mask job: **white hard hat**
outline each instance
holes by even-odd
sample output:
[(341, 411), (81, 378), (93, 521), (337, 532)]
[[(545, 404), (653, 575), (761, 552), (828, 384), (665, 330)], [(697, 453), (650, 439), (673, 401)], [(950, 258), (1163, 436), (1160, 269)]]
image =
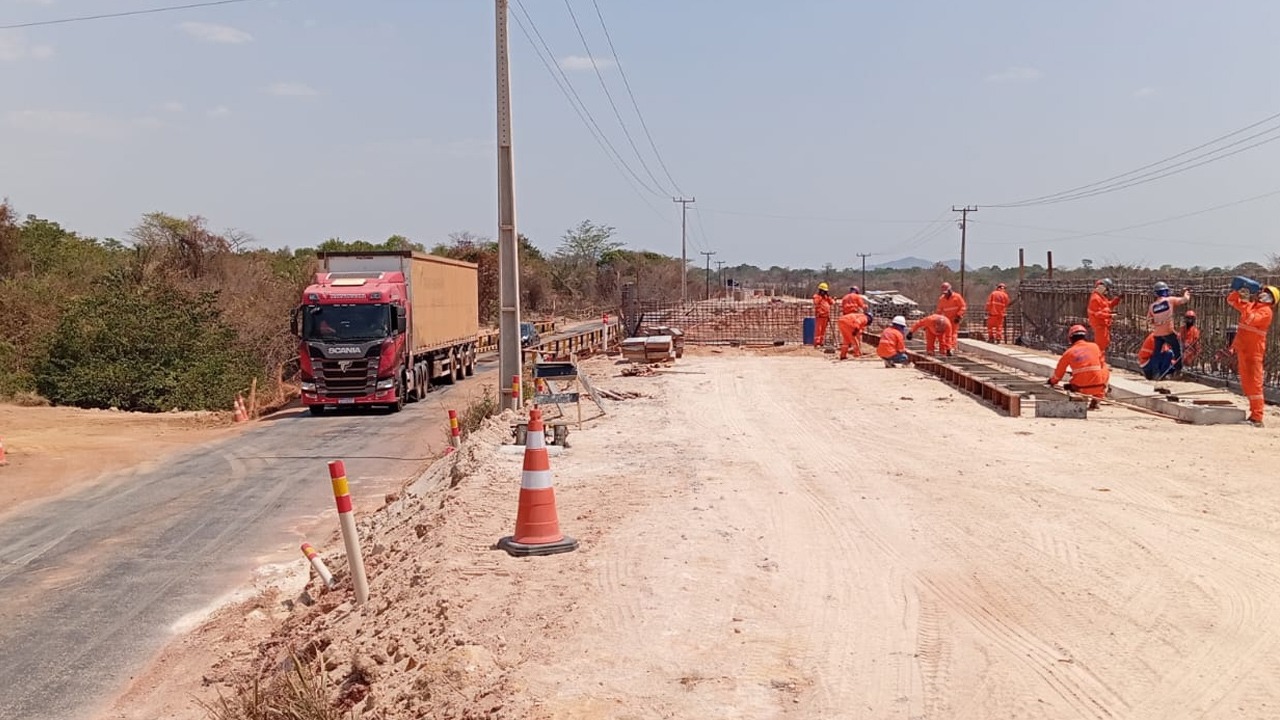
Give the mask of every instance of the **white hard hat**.
[(904, 326), (907, 324), (906, 320), (903, 316), (899, 315), (892, 318), (892, 325), (899, 325)]

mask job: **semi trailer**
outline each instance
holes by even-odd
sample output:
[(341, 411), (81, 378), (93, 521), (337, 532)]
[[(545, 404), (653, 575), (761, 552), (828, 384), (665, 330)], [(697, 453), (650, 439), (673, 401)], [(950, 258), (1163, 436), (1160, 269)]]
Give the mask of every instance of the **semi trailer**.
[(314, 414), (321, 414), (326, 408), (376, 405), (399, 411), (407, 401), (422, 400), (434, 385), (455, 383), (475, 373), (478, 329), (477, 264), (412, 251), (324, 252), (319, 257), (321, 266), (292, 316), (292, 332), (299, 340), (302, 403)]

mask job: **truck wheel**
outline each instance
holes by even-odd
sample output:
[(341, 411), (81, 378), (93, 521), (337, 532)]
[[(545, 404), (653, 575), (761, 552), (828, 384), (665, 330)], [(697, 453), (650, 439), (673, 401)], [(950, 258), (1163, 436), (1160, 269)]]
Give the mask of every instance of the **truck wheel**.
[(396, 389), (397, 398), (393, 405), (389, 405), (389, 411), (393, 413), (401, 412), (405, 405), (405, 385), (402, 379), (397, 382)]
[(307, 407), (311, 415), (320, 417), (324, 412), (324, 406), (320, 405), (312, 405)]
[(441, 376), (441, 383), (445, 385), (451, 385), (455, 383), (457, 375), (457, 358), (456, 354), (452, 354), (449, 356), (450, 368), (446, 375)]
[(475, 369), (475, 362), (476, 354), (474, 348), (466, 352), (466, 361), (464, 373), (466, 377), (470, 377), (474, 375)]
[(465, 371), (466, 354), (462, 352), (455, 352), (454, 355), (455, 362), (454, 369), (454, 377), (456, 381), (460, 381), (464, 380), (466, 376)]

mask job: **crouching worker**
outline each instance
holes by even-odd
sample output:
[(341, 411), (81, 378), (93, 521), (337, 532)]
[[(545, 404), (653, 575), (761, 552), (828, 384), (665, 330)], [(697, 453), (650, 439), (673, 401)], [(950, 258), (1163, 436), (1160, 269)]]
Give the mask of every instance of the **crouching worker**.
[(840, 316), (837, 324), (842, 340), (840, 348), (839, 360), (846, 360), (851, 350), (854, 357), (861, 357), (861, 334), (870, 321), (870, 317), (863, 312), (852, 311)]
[(1098, 408), (1098, 400), (1105, 398), (1109, 380), (1109, 371), (1099, 347), (1095, 343), (1087, 341), (1088, 331), (1083, 325), (1073, 325), (1068, 332), (1070, 345), (1061, 357), (1053, 373), (1048, 382), (1048, 386), (1054, 386), (1062, 380), (1068, 369), (1071, 371), (1071, 381), (1064, 387), (1069, 390), (1091, 397), (1090, 409)]
[(886, 369), (907, 364), (909, 359), (906, 353), (905, 337), (906, 327), (906, 319), (900, 315), (894, 317), (890, 326), (883, 331), (877, 349), (877, 355), (884, 361)]
[(926, 335), (926, 352), (930, 355), (935, 355), (935, 347), (941, 355), (952, 356), (954, 350), (952, 321), (944, 315), (936, 313), (922, 318), (909, 329), (906, 335), (908, 340), (913, 339), (915, 333), (924, 328)]

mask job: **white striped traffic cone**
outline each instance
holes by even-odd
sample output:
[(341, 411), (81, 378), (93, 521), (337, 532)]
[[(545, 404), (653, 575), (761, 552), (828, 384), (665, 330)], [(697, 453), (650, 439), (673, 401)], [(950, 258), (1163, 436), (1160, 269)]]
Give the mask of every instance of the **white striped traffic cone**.
[(540, 409), (531, 409), (526, 442), (515, 534), (498, 540), (498, 547), (514, 556), (545, 555), (567, 552), (577, 549), (578, 540), (564, 535), (560, 529), (548, 454), (545, 444), (545, 432)]

